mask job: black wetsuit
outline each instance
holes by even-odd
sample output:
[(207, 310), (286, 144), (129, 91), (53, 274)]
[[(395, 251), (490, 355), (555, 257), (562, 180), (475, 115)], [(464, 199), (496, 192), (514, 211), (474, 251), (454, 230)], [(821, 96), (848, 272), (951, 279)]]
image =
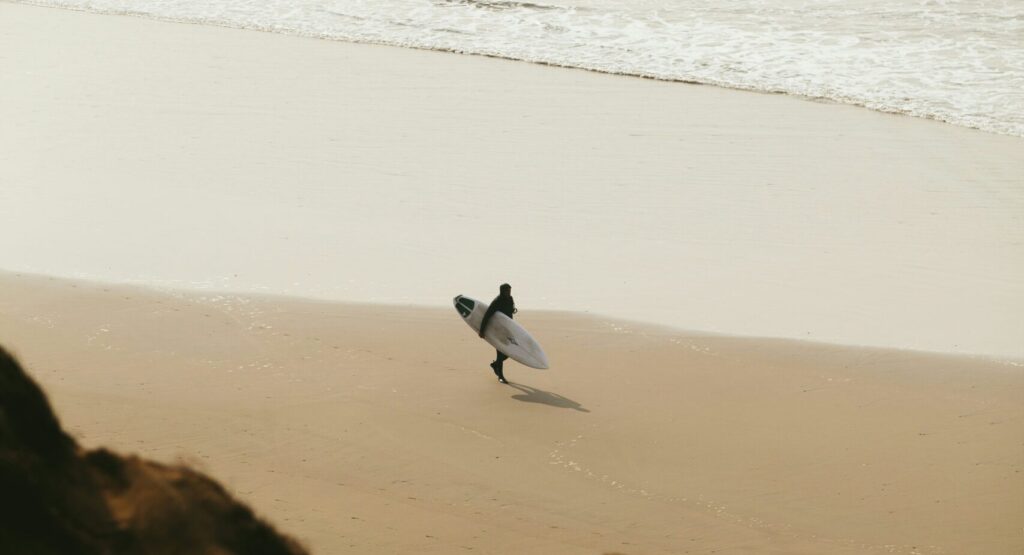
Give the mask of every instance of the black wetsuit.
[[(479, 335), (483, 337), (490, 319), (496, 312), (500, 312), (512, 319), (516, 311), (512, 295), (498, 295), (491, 303), (482, 320)], [(503, 374), (503, 361), (509, 357), (496, 349), (496, 359), (492, 366), (499, 378), (504, 379)]]

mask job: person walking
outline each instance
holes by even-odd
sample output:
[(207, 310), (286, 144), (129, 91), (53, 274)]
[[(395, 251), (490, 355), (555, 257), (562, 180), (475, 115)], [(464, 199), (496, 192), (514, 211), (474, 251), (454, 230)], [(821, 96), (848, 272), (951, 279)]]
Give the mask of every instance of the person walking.
[[(479, 336), (483, 339), (485, 334), (489, 321), (497, 311), (511, 318), (517, 311), (511, 292), (511, 287), (507, 282), (499, 286), (499, 294), (491, 303), (482, 320), (480, 327)], [(503, 374), (503, 362), (509, 357), (499, 350), (496, 350), (496, 360), (490, 364), (490, 366), (498, 378), (499, 382), (504, 384), (508, 383)]]

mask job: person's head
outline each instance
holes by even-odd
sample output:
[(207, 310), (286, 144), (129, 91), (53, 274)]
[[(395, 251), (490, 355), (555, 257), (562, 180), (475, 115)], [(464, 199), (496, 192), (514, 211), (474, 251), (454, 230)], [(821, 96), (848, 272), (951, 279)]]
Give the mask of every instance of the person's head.
[(499, 290), (501, 295), (504, 296), (509, 296), (511, 293), (511, 287), (508, 283), (504, 283), (500, 285)]

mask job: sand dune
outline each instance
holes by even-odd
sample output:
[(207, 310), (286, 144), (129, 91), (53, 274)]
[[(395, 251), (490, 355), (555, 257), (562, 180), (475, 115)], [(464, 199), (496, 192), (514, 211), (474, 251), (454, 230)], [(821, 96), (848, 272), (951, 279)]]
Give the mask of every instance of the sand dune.
[(318, 553), (365, 552), (605, 553), (1017, 553), (1024, 547), (1018, 526), (1023, 516), (1021, 368), (972, 358), (702, 335), (522, 307), (520, 321), (541, 338), (554, 366), (549, 372), (509, 366), (510, 387), (497, 384), (486, 365), (492, 353), (451, 311), (338, 304), (279, 298), (192, 295), (4, 274), (0, 279), (0, 337), (18, 353), (49, 392), (60, 417), (84, 446), (104, 445), (169, 463), (181, 457), (222, 480), (230, 490)]
[(292, 540), (281, 536), (253, 515), (250, 509), (234, 500), (217, 482), (182, 465), (167, 466), (131, 456), (125, 457), (105, 449), (83, 450), (61, 428), (44, 394), (11, 356), (0, 347), (0, 491), (0, 552), (12, 554), (52, 555), (161, 554), (188, 553), (218, 555), (236, 554), (299, 555), (306, 553)]

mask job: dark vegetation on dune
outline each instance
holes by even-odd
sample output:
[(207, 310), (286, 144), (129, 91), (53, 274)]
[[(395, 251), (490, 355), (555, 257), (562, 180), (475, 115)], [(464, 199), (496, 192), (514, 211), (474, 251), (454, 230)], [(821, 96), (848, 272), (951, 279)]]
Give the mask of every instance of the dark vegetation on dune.
[(216, 481), (184, 466), (169, 466), (101, 449), (84, 450), (61, 427), (42, 390), (10, 355), (0, 347), (0, 553), (41, 555), (72, 554), (219, 554), (288, 555), (306, 553), (295, 541), (283, 536), (257, 518), (249, 508), (235, 500)]

